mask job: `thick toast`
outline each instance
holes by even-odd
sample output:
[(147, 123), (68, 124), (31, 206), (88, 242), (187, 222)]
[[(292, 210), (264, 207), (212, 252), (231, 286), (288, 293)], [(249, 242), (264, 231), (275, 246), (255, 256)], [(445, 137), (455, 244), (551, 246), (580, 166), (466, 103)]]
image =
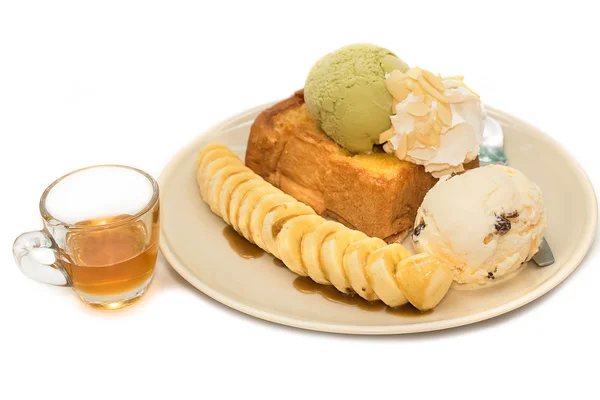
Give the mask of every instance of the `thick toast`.
[[(310, 206), (319, 214), (339, 221), (351, 228), (359, 230), (370, 236), (382, 238), (389, 242), (403, 239), (413, 226), (417, 211), (426, 193), (437, 181), (421, 166), (401, 160), (392, 155), (381, 153), (366, 155), (352, 155), (327, 137), (312, 119), (306, 110), (302, 89), (291, 97), (270, 107), (259, 115), (252, 126), (245, 159), (246, 165), (273, 185), (302, 202)], [(464, 168), (473, 168), (479, 165), (477, 159)]]

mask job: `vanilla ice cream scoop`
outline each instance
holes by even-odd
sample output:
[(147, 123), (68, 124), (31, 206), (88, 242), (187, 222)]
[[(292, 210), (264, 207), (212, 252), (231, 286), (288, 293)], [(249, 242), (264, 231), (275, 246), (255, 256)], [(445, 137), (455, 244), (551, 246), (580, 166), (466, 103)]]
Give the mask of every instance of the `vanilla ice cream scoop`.
[(429, 253), (453, 266), (454, 280), (465, 288), (476, 288), (515, 274), (523, 263), (532, 258), (539, 249), (546, 225), (546, 216), (542, 193), (539, 187), (518, 170), (500, 165), (490, 165), (468, 171), (462, 174), (444, 176), (427, 194), (418, 212), (412, 237), (416, 251)]
[(397, 69), (386, 75), (386, 88), (393, 95), (395, 115), (391, 117), (392, 127), (379, 136), (386, 152), (395, 154), (398, 158), (424, 166), (426, 171), (437, 177), (452, 173), (464, 171), (463, 164), (474, 160), (478, 154), (484, 128), (485, 113), (478, 96), (464, 84), (462, 77), (451, 77), (443, 78), (428, 71), (415, 67), (403, 73)]

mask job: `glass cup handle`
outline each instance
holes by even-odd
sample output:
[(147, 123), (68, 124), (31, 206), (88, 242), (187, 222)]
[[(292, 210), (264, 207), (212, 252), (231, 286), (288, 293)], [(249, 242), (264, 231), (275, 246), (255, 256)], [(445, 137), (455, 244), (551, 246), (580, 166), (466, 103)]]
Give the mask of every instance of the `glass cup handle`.
[(57, 260), (57, 253), (55, 243), (48, 233), (44, 231), (35, 231), (22, 234), (15, 241), (13, 245), (13, 253), (16, 263), (24, 274), (30, 278), (41, 282), (59, 286), (72, 286), (71, 279), (63, 267)]

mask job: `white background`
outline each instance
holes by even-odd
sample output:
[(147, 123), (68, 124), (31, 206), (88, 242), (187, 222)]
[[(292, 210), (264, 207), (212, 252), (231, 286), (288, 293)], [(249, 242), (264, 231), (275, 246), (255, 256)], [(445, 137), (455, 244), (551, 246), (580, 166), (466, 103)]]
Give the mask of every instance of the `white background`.
[(486, 103), (516, 115), (548, 132), (576, 156), (596, 188), (600, 188), (599, 135), (600, 96), (599, 25), (594, 2), (478, 2), (443, 1), (345, 2), (337, 5), (324, 1), (245, 2), (117, 1), (11, 1), (0, 1), (0, 155), (2, 227), (0, 231), (0, 398), (125, 399), (151, 397), (170, 399), (247, 397), (276, 398), (453, 398), (599, 398), (598, 369), (600, 331), (598, 320), (599, 245), (594, 246), (582, 265), (560, 287), (523, 309), (481, 324), (442, 332), (407, 336), (372, 338), (312, 333), (263, 322), (228, 309), (191, 288), (161, 260), (148, 294), (140, 303), (119, 313), (102, 313), (85, 308), (70, 290), (46, 286), (27, 279), (15, 266), (10, 251), (13, 238), (23, 231), (40, 228), (37, 201), (46, 185), (69, 170), (98, 163), (123, 163), (139, 167), (157, 176), (173, 154), (204, 129), (243, 109), (286, 96), (302, 86), (311, 64), (327, 52), (354, 42), (372, 42), (392, 49), (406, 61), (447, 75), (464, 74)]

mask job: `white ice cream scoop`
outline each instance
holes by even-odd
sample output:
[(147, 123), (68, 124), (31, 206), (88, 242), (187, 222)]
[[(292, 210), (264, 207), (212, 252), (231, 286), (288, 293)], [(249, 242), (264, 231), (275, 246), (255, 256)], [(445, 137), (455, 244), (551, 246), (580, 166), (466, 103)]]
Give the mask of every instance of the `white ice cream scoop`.
[(454, 279), (457, 283), (473, 287), (480, 287), (515, 274), (523, 263), (531, 259), (539, 249), (546, 225), (546, 214), (541, 190), (520, 171), (502, 165), (489, 165), (457, 175), (445, 176), (428, 192), (418, 212), (412, 237), (416, 251), (429, 253), (453, 266)]

